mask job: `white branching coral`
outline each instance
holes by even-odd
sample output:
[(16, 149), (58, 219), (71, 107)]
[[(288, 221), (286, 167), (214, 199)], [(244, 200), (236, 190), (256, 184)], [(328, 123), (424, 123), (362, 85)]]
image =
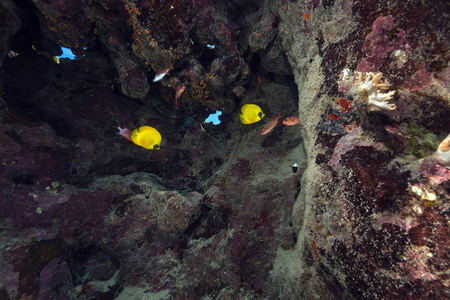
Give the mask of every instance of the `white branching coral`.
[(381, 79), (382, 73), (359, 73), (348, 80), (344, 75), (339, 83), (339, 85), (344, 92), (346, 88), (351, 82), (351, 87), (348, 92), (353, 100), (356, 107), (356, 113), (361, 125), (362, 129), (373, 138), (383, 140), (389, 139), (388, 136), (383, 128), (383, 123), (380, 118), (379, 114), (371, 113), (374, 111), (391, 111), (396, 109), (396, 105), (389, 102), (397, 91), (385, 91), (389, 89), (389, 85), (387, 81)]
[(388, 102), (390, 101), (395, 93), (395, 91), (391, 91), (386, 93), (382, 93), (381, 90), (387, 90), (389, 86), (387, 82), (381, 81), (382, 73), (378, 73), (374, 75), (373, 73), (368, 73), (364, 81), (363, 75), (361, 73), (359, 80), (361, 83), (358, 88), (358, 93), (362, 101), (365, 102), (368, 111), (390, 110), (394, 110), (397, 106)]
[(437, 157), (440, 162), (444, 164), (450, 164), (450, 133), (440, 144), (436, 152)]

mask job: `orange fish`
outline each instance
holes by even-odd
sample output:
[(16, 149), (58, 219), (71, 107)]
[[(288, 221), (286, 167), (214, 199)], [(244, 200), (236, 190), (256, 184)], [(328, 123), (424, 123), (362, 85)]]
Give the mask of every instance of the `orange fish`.
[(287, 117), (281, 122), (285, 125), (288, 126), (292, 126), (300, 124), (300, 122), (299, 117), (293, 116), (289, 117)]
[(280, 111), (277, 118), (272, 118), (272, 120), (266, 127), (262, 129), (260, 133), (261, 135), (265, 135), (272, 131), (278, 123), (278, 121), (281, 116), (281, 112)]
[(187, 86), (182, 85), (184, 86), (177, 87), (176, 89), (175, 100), (179, 99), (181, 95), (184, 91), (186, 87)]
[(257, 77), (258, 82), (262, 87), (263, 83), (263, 80), (261, 76), (259, 74)]

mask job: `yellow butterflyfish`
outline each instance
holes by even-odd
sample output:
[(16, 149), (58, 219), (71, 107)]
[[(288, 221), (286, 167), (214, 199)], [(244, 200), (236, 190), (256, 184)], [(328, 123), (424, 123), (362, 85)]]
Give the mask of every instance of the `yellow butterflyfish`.
[(148, 126), (142, 126), (133, 130), (132, 132), (127, 128), (122, 128), (118, 126), (119, 131), (117, 134), (122, 136), (136, 144), (150, 150), (160, 150), (160, 144), (162, 139), (161, 135), (155, 128)]
[(262, 119), (264, 118), (265, 114), (264, 114), (259, 106), (254, 104), (246, 104), (241, 107), (241, 110), (239, 114), (240, 119), (243, 124), (250, 124), (258, 122)]

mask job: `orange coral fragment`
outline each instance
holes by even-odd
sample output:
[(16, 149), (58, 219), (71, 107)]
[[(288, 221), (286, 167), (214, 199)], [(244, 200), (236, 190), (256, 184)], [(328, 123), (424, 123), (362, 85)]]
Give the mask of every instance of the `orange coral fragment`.
[(314, 240), (311, 244), (311, 246), (313, 250), (315, 259), (317, 260), (319, 258), (319, 254), (317, 248), (318, 246), (316, 242)]
[(338, 99), (335, 103), (340, 106), (342, 107), (341, 113), (342, 112), (349, 112), (351, 109), (351, 102), (344, 98), (340, 98), (342, 99)]
[(330, 114), (328, 118), (327, 117), (327, 121), (334, 120), (339, 120), (339, 117), (333, 114)]

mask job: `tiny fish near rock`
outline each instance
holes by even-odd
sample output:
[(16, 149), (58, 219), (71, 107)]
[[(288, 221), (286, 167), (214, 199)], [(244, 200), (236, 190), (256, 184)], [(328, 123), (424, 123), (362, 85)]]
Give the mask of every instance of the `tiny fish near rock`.
[(260, 133), (261, 135), (265, 135), (269, 133), (275, 128), (278, 123), (278, 121), (281, 116), (281, 112), (280, 111), (277, 117), (278, 118), (272, 118), (272, 120), (267, 126), (262, 129)]
[(300, 122), (299, 117), (291, 116), (292, 117), (287, 117), (282, 121), (282, 125), (283, 124), (287, 126), (292, 126), (300, 124)]
[(183, 85), (183, 86), (176, 88), (176, 90), (175, 99), (177, 100), (179, 99), (181, 95), (184, 91), (186, 87), (186, 86)]

